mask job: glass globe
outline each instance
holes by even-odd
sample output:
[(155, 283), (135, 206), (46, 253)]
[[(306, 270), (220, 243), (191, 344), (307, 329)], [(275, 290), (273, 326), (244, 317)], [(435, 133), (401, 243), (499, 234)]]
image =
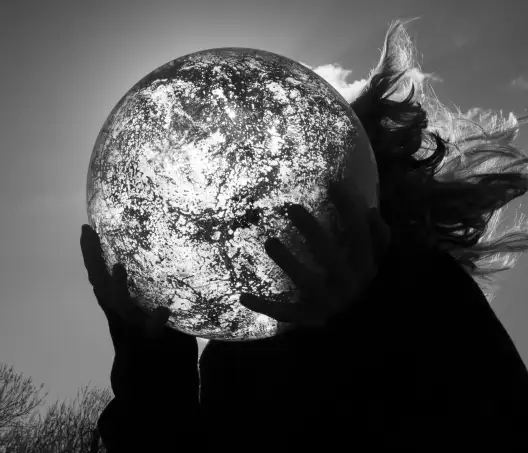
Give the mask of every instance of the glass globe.
[(299, 302), (299, 293), (285, 273), (268, 257), (264, 249), (264, 241), (271, 236), (279, 238), (312, 270), (319, 270), (301, 236), (280, 211), (286, 203), (303, 204), (327, 229), (331, 207), (327, 192), (328, 181), (349, 177), (355, 182), (369, 206), (377, 206), (377, 167), (367, 136), (350, 106), (334, 88), (307, 67), (282, 56), (265, 51), (243, 48), (217, 48), (186, 55), (157, 68), (131, 88), (113, 109), (98, 136), (89, 162), (86, 199), (89, 225), (99, 234), (106, 264), (109, 270), (119, 261), (127, 268), (129, 289), (146, 311), (162, 305), (171, 308), (170, 326), (191, 335), (214, 340), (251, 340), (273, 336), (277, 333), (278, 321), (249, 310), (239, 303), (240, 293), (247, 292), (281, 303)]

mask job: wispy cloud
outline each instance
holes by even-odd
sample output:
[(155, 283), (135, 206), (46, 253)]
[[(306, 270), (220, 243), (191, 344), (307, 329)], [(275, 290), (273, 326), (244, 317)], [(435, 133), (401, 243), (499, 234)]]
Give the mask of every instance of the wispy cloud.
[(413, 80), (420, 84), (426, 79), (430, 81), (431, 82), (439, 82), (439, 83), (443, 82), (443, 79), (433, 73), (425, 73), (421, 72), (418, 68), (413, 68), (408, 72), (408, 76)]
[[(344, 97), (347, 102), (351, 102), (359, 93), (367, 83), (367, 79), (354, 80), (350, 82), (346, 80), (353, 71), (345, 68), (337, 64), (329, 64), (318, 66), (314, 68), (307, 64), (300, 62), (305, 66), (311, 69), (323, 78), (331, 85)], [(419, 69), (415, 68), (408, 72), (408, 77), (420, 85), (425, 79), (427, 79), (432, 82), (444, 82), (441, 78), (431, 73), (422, 73)]]
[(515, 88), (523, 90), (528, 90), (528, 78), (523, 75), (521, 75), (512, 81), (510, 84), (513, 88)]

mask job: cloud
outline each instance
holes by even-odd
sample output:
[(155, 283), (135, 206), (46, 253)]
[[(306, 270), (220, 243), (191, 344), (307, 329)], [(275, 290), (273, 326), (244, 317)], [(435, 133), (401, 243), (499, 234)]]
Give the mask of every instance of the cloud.
[(528, 78), (527, 78), (522, 75), (514, 79), (511, 83), (512, 88), (517, 88), (523, 90), (528, 90)]
[[(314, 68), (307, 64), (300, 62), (305, 66), (312, 70), (319, 75), (337, 90), (345, 99), (349, 104), (357, 96), (367, 83), (367, 79), (362, 79), (349, 82), (347, 80), (348, 76), (354, 71), (346, 69), (337, 64), (329, 64), (318, 66)], [(431, 73), (422, 73), (418, 68), (414, 68), (408, 72), (408, 77), (413, 80), (418, 84), (421, 84), (426, 78), (432, 82), (444, 82), (441, 78)]]
[(346, 80), (353, 71), (345, 69), (337, 64), (329, 64), (318, 66), (314, 68), (307, 64), (300, 62), (305, 66), (312, 70), (319, 75), (337, 90), (345, 99), (349, 103), (356, 97), (366, 84), (368, 80), (364, 79), (349, 82)]

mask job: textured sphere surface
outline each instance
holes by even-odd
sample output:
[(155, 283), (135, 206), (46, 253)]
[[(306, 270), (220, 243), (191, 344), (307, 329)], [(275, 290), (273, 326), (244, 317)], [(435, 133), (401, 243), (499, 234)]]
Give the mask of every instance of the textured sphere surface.
[(281, 212), (286, 203), (301, 203), (327, 228), (331, 228), (332, 208), (326, 189), (329, 180), (352, 178), (369, 206), (377, 206), (377, 170), (371, 147), (361, 124), (344, 98), (329, 84), (308, 68), (292, 60), (269, 52), (243, 48), (221, 48), (197, 52), (174, 60), (153, 71), (132, 87), (113, 109), (99, 134), (90, 159), (87, 181), (87, 204), (88, 222), (99, 235), (106, 264), (110, 272), (114, 263), (121, 262), (127, 268), (129, 289), (146, 311), (162, 305), (171, 308), (170, 326), (185, 333), (204, 338), (224, 340), (252, 340), (276, 335), (279, 327), (275, 320), (247, 309), (239, 303), (240, 293), (248, 292), (279, 303), (297, 303), (299, 294), (289, 277), (266, 255), (264, 241), (273, 236), (282, 240), (309, 269), (320, 272), (301, 236)]

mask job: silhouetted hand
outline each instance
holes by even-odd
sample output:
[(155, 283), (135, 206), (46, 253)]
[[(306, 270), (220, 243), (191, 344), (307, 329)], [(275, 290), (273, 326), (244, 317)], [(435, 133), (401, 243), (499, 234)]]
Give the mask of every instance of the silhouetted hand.
[[(123, 266), (118, 264), (114, 266), (112, 276), (108, 273), (102, 254), (100, 241), (96, 232), (88, 225), (83, 225), (80, 243), (85, 265), (98, 302), (107, 317), (110, 331), (115, 350), (115, 356), (111, 374), (112, 389), (115, 395), (128, 403), (134, 401), (135, 406), (150, 407), (158, 400), (165, 399), (171, 390), (169, 385), (182, 379), (193, 380), (198, 356), (198, 350), (196, 338), (165, 326), (171, 311), (166, 307), (161, 307), (151, 314), (140, 308), (135, 298), (131, 297), (127, 287), (127, 273)], [(198, 385), (196, 375), (196, 381), (189, 389), (181, 389), (191, 395), (195, 392)]]
[(92, 284), (94, 293), (100, 306), (108, 317), (115, 313), (126, 323), (128, 329), (132, 329), (148, 338), (159, 337), (170, 315), (170, 310), (166, 307), (159, 307), (152, 315), (141, 309), (137, 303), (137, 299), (131, 296), (127, 287), (127, 274), (123, 265), (117, 263), (113, 268), (112, 276), (108, 272), (102, 254), (101, 244), (97, 233), (88, 225), (82, 225), (81, 248), (90, 283)]
[(362, 295), (376, 275), (381, 259), (389, 248), (391, 237), (389, 228), (383, 221), (377, 209), (368, 209), (354, 184), (349, 181), (329, 185), (330, 199), (337, 209), (333, 232), (327, 232), (302, 205), (291, 205), (284, 210), (293, 224), (305, 238), (308, 247), (316, 260), (325, 270), (324, 274), (314, 273), (303, 266), (280, 240), (273, 238), (266, 240), (265, 251), (287, 275), (301, 292), (301, 301), (297, 303), (276, 303), (248, 294), (241, 295), (240, 303), (253, 311), (264, 314), (279, 321), (307, 327), (324, 327), (330, 319), (344, 312)]

